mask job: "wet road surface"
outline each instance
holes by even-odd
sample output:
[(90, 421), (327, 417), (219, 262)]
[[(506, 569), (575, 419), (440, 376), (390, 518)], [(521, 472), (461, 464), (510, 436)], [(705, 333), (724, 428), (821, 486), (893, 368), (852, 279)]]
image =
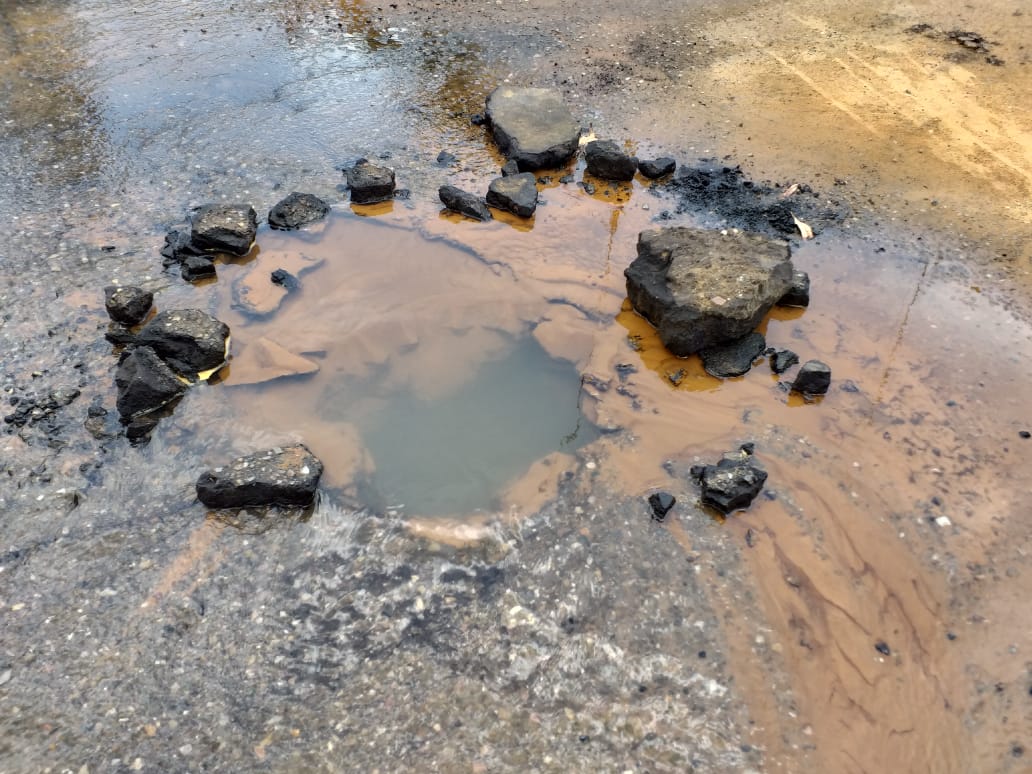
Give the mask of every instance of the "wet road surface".
[[(617, 5), (495, 2), (471, 13), (464, 3), (143, 3), (132, 9), (87, 2), (3, 3), (0, 213), (9, 225), (0, 253), (4, 402), (80, 394), (0, 436), (0, 771), (1024, 771), (1031, 740), (1027, 437), (1032, 152), (1028, 65), (1031, 14), (1004, 0), (961, 9), (949, 4), (651, 4), (633, 19)], [(470, 116), (503, 81), (560, 87), (576, 116), (596, 134), (689, 164), (714, 158), (778, 189), (805, 182), (841, 216), (809, 241), (793, 238), (794, 262), (814, 280), (809, 309), (775, 312), (762, 326), (769, 343), (831, 364), (833, 391), (813, 405), (786, 395), (765, 363), (722, 383), (664, 352), (645, 323), (624, 308), (623, 276), (639, 232), (666, 210), (675, 224), (735, 227), (719, 207), (686, 207), (642, 181), (590, 194), (552, 174), (530, 228), (507, 218), (481, 225), (440, 214), (435, 191), (444, 181), (479, 190), (495, 175), (500, 159)], [(156, 290), (158, 309), (197, 305), (232, 324), (235, 356), (221, 382), (191, 390), (143, 447), (119, 435), (102, 288), (114, 281)], [(261, 213), (292, 190), (310, 191), (335, 204), (328, 224), (293, 236), (259, 230), (257, 258), (219, 267), (219, 281), (192, 286), (160, 269), (163, 233), (202, 202), (249, 201)], [(192, 492), (199, 472), (232, 456), (300, 437), (328, 464), (323, 496), (313, 512), (278, 518), (205, 513)], [(473, 440), (446, 438), (402, 466), (403, 498), (386, 474), (408, 439), (372, 427), (392, 389), (405, 397), (387, 413), (461, 422), (463, 403), (497, 414), (502, 434), (474, 440), (516, 452), (498, 483), (460, 463), (480, 488), (430, 489), (419, 459)], [(748, 440), (769, 473), (769, 496), (723, 521), (700, 509), (686, 470)], [(504, 386), (562, 395), (559, 439), (516, 443), (512, 404), (484, 374), (500, 361)], [(250, 273), (309, 260), (299, 295), (266, 319), (243, 315), (233, 293)], [(393, 166), (411, 198), (375, 208), (350, 208), (339, 167), (363, 155)], [(256, 384), (248, 355), (270, 340), (319, 371)], [(661, 488), (679, 499), (665, 523), (651, 522), (644, 497)], [(579, 414), (591, 430), (579, 443), (562, 443)], [(553, 369), (557, 381), (535, 387), (537, 372)], [(86, 430), (91, 405), (110, 412)], [(454, 167), (436, 163), (442, 149), (459, 157)]]

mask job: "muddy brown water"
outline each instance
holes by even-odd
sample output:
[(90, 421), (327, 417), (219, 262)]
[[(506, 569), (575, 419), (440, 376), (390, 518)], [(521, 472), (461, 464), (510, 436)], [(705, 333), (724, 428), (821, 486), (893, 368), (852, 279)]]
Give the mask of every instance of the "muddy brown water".
[[(4, 627), (0, 690), (23, 691), (0, 728), (11, 730), (0, 769), (35, 771), (87, 748), (89, 731), (132, 752), (170, 732), (178, 766), (190, 757), (169, 718), (137, 723), (123, 673), (146, 669), (184, 727), (182, 684), (209, 705), (237, 691), (206, 672), (166, 674), (150, 652), (193, 620), (197, 595), (278, 576), (301, 560), (288, 553), (357, 545), (371, 507), (429, 551), (484, 552), (485, 535), (517, 534), (575, 480), (577, 510), (666, 489), (680, 502), (659, 530), (691, 565), (703, 605), (718, 612), (732, 696), (747, 718), (741, 738), (763, 757), (726, 770), (1000, 772), (1026, 771), (1032, 730), (1029, 583), (1029, 373), (1032, 368), (1029, 287), (1032, 128), (1028, 50), (1032, 15), (1020, 3), (994, 0), (969, 8), (941, 2), (652, 4), (634, 21), (617, 5), (498, 2), (482, 14), (456, 14), (419, 1), (385, 9), (354, 3), (199, 4), (188, 12), (161, 2), (128, 16), (103, 3), (5, 5), (5, 163), (25, 157), (29, 172), (7, 176), (3, 211), (20, 219), (0, 275), (14, 295), (44, 255), (62, 294), (57, 303), (47, 282), (18, 296), (4, 335), (34, 353), (42, 316), (79, 320), (68, 340), (97, 339), (102, 284), (145, 280), (163, 305), (209, 307), (233, 327), (233, 359), (221, 382), (192, 392), (144, 450), (108, 450), (112, 472), (94, 485), (77, 476), (97, 445), (52, 453), (13, 434), (3, 438), (4, 457), (42, 465), (85, 494), (93, 522), (82, 525), (54, 484), (22, 484), (4, 501), (32, 517), (5, 522)], [(467, 117), (504, 78), (558, 86), (585, 123), (648, 154), (725, 159), (763, 180), (811, 183), (821, 196), (848, 201), (854, 214), (811, 241), (794, 240), (794, 261), (814, 279), (810, 309), (774, 311), (761, 327), (770, 343), (832, 366), (833, 391), (813, 404), (787, 394), (763, 361), (743, 378), (719, 381), (661, 349), (648, 325), (626, 308), (622, 276), (638, 235), (668, 203), (637, 182), (588, 194), (553, 173), (533, 221), (475, 224), (439, 212), (433, 194), (443, 179), (478, 189), (499, 159)], [(325, 502), (293, 531), (218, 522), (197, 510), (179, 527), (197, 465), (297, 437), (326, 461)], [(294, 187), (335, 200), (331, 221), (296, 235), (262, 231), (253, 257), (219, 266), (219, 281), (191, 288), (157, 272), (162, 230), (203, 200), (254, 197), (260, 210)], [(442, 769), (587, 770), (576, 753), (546, 760), (538, 737), (506, 757), (487, 752), (488, 727), (538, 729), (537, 713), (562, 718), (577, 702), (531, 702), (533, 687), (513, 689), (492, 705), (476, 682), (446, 695), (442, 706), (499, 712), (459, 749), (435, 742)], [(697, 508), (686, 469), (753, 440), (771, 493), (720, 523)], [(221, 765), (340, 770), (343, 758), (329, 735), (234, 725), (247, 756)], [(413, 199), (352, 211), (337, 189), (341, 159), (388, 151)], [(450, 676), (412, 653), (404, 680), (439, 686), (421, 711), (436, 714)], [(82, 728), (53, 720), (56, 711), (31, 693), (32, 682), (81, 699)], [(264, 278), (276, 267), (296, 273), (303, 288), (264, 317), (240, 311), (239, 298), (271, 311), (277, 292)], [(595, 767), (684, 770), (672, 761), (641, 764), (628, 751), (648, 742), (642, 728)], [(376, 704), (363, 727), (415, 727), (404, 695)], [(641, 587), (607, 589), (612, 563), (590, 578), (635, 623)], [(110, 351), (87, 358), (88, 394), (110, 402)], [(255, 650), (226, 658), (241, 686), (266, 679)], [(988, 63), (944, 34), (978, 29), (1004, 65)], [(336, 586), (317, 573), (297, 573), (302, 592), (336, 606)], [(643, 507), (580, 528), (585, 537), (648, 517)], [(95, 613), (81, 598), (87, 581), (125, 606)], [(158, 482), (144, 515), (119, 513), (145, 480)], [(294, 661), (319, 663), (340, 643), (319, 638)], [(734, 227), (703, 207), (673, 222)], [(92, 561), (114, 566), (130, 588), (86, 574)], [(22, 573), (22, 554), (33, 541), (56, 549)], [(248, 622), (261, 624), (278, 597), (258, 594)], [(65, 683), (89, 649), (87, 687)], [(441, 147), (464, 159), (449, 171), (432, 165)], [(225, 591), (230, 616), (208, 615), (233, 630), (239, 598)], [(537, 432), (511, 442), (527, 413), (542, 421)], [(630, 552), (631, 572), (648, 577), (652, 559)], [(403, 430), (421, 422), (430, 439), (417, 446)], [(120, 705), (94, 718), (103, 693)], [(41, 249), (31, 235), (57, 230)], [(118, 554), (140, 543), (147, 558)], [(263, 703), (283, 687), (260, 686)], [(24, 617), (41, 596), (47, 611)], [(523, 609), (506, 603), (506, 623)], [(390, 550), (414, 550), (395, 536)]]

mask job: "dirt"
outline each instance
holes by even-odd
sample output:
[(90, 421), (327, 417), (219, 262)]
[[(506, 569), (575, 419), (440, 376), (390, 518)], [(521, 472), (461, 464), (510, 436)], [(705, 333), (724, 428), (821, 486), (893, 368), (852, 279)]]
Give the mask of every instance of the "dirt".
[[(631, 19), (621, 6), (502, 0), (469, 13), (462, 2), (330, 3), (312, 1), (117, 10), (101, 3), (4, 5), (0, 213), (10, 226), (0, 264), (4, 391), (41, 409), (1, 435), (0, 695), (3, 771), (249, 769), (507, 771), (1024, 771), (1031, 739), (1027, 464), (1032, 157), (1028, 64), (1032, 17), (1014, 0), (979, 3), (649, 3)], [(431, 517), (410, 503), (372, 502), (355, 473), (376, 470), (357, 421), (327, 412), (327, 389), (387, 373), (431, 401), (455, 394), (511, 338), (526, 337), (579, 376), (581, 411), (602, 434), (586, 446), (542, 455), (504, 485), (498, 507)], [(775, 311), (761, 328), (769, 344), (831, 365), (832, 391), (812, 402), (790, 394), (763, 361), (742, 378), (715, 380), (695, 358), (674, 359), (626, 304), (622, 275), (640, 230), (664, 224), (770, 228), (793, 241), (794, 262), (814, 281), (810, 308)], [(586, 193), (578, 166), (548, 175), (534, 219), (475, 224), (438, 211), (438, 184), (483, 190), (501, 161), (471, 118), (496, 83), (555, 85), (593, 135), (704, 171), (704, 197), (639, 180)], [(201, 307), (232, 323), (236, 363), (219, 383), (193, 389), (140, 448), (118, 435), (102, 287), (116, 280), (157, 290), (159, 308)], [(260, 231), (256, 255), (218, 267), (218, 280), (193, 286), (161, 270), (162, 235), (199, 203), (248, 199), (262, 213), (291, 190), (310, 191), (336, 204), (330, 223), (295, 236)], [(283, 518), (208, 516), (193, 497), (195, 477), (209, 465), (300, 436), (327, 464), (325, 496), (313, 512)], [(689, 469), (749, 440), (770, 478), (751, 508), (718, 521), (699, 508)], [(393, 165), (410, 198), (363, 209), (347, 205), (339, 168), (362, 155)], [(259, 296), (265, 318), (235, 309), (232, 285), (256, 267), (292, 269), (302, 292)], [(818, 235), (805, 241), (766, 209), (786, 202)], [(679, 501), (661, 524), (651, 519), (647, 496), (663, 490)], [(434, 161), (443, 149), (459, 160), (446, 170)], [(758, 199), (747, 221), (736, 204)]]

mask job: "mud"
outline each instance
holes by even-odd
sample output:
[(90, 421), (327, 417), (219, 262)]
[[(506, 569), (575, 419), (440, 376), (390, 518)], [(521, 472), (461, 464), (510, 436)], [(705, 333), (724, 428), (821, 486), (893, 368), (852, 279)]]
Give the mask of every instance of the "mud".
[[(631, 20), (618, 5), (498, 2), (469, 15), (460, 4), (201, 3), (124, 9), (89, 1), (4, 5), (0, 216), (9, 225), (0, 259), (2, 390), (52, 414), (3, 428), (0, 536), (0, 767), (3, 771), (240, 769), (510, 771), (1023, 771), (1030, 742), (1027, 495), (1029, 331), (1030, 15), (1010, 0), (961, 7), (944, 3), (651, 3)], [(475, 224), (440, 213), (435, 191), (444, 183), (482, 191), (501, 163), (471, 118), (504, 80), (558, 86), (585, 126), (645, 157), (668, 156), (766, 186), (833, 213), (811, 241), (793, 237), (794, 261), (814, 281), (810, 308), (775, 311), (761, 327), (768, 344), (832, 366), (832, 391), (814, 403), (788, 393), (763, 361), (743, 377), (720, 381), (660, 348), (649, 326), (626, 309), (622, 279), (639, 230), (664, 223), (736, 228), (733, 208), (655, 194), (644, 179), (585, 190), (579, 166), (548, 174), (534, 219)], [(440, 516), (420, 514), (357, 482), (376, 468), (360, 418), (374, 415), (326, 392), (327, 385), (398, 384), (437, 401), (477, 382), (477, 364), (529, 339), (576, 377), (581, 412), (602, 434), (581, 446), (527, 459), (488, 486), (497, 502)], [(102, 287), (116, 281), (156, 291), (158, 309), (200, 307), (232, 322), (235, 357), (223, 382), (193, 388), (140, 448), (118, 435)], [(247, 200), (261, 213), (295, 189), (334, 203), (331, 223), (291, 235), (260, 230), (257, 251), (194, 287), (160, 268), (163, 235), (197, 204)], [(192, 484), (207, 465), (301, 437), (327, 462), (325, 496), (310, 513), (213, 519), (195, 501)], [(699, 507), (689, 468), (749, 441), (770, 478), (750, 510), (717, 521)], [(346, 203), (340, 168), (362, 156), (393, 166), (410, 198), (354, 209)], [(242, 312), (232, 288), (256, 268), (290, 270), (301, 288), (282, 297), (253, 297), (265, 316)], [(940, 33), (973, 29), (1002, 65)], [(661, 524), (652, 520), (647, 496), (663, 490), (678, 500)], [(248, 367), (268, 383), (245, 385), (247, 352), (273, 341)], [(317, 255), (324, 263), (301, 272), (300, 255)], [(458, 160), (445, 170), (435, 163), (442, 149)]]

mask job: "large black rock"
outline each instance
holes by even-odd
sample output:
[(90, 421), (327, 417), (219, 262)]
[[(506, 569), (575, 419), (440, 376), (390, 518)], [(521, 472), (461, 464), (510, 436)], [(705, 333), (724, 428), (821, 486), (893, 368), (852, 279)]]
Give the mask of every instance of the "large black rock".
[(486, 199), (488, 205), (510, 212), (521, 217), (531, 217), (535, 212), (538, 194), (535, 176), (530, 172), (504, 176), (494, 179), (490, 184)]
[(691, 475), (701, 487), (701, 497), (703, 504), (713, 507), (725, 515), (733, 511), (748, 507), (762, 489), (767, 477), (767, 472), (755, 464), (749, 450), (750, 444), (739, 451), (727, 454), (715, 465), (698, 465), (691, 468)]
[(444, 185), (439, 188), (439, 197), (442, 203), (449, 209), (471, 218), (482, 221), (492, 220), (493, 218), (484, 200), (473, 194), (450, 185)]
[(112, 320), (131, 326), (140, 323), (146, 316), (150, 310), (153, 303), (153, 294), (138, 287), (132, 286), (108, 286), (104, 288), (105, 294), (105, 308)]
[(190, 244), (196, 251), (229, 253), (236, 255), (246, 255), (255, 241), (257, 226), (257, 214), (251, 206), (244, 204), (209, 204), (198, 209), (191, 218)]
[(633, 179), (638, 167), (638, 160), (624, 152), (617, 143), (611, 140), (596, 140), (588, 143), (585, 149), (586, 170), (587, 174), (603, 179), (615, 181), (628, 181)]
[(116, 371), (115, 380), (118, 393), (116, 403), (119, 413), (125, 421), (156, 410), (164, 406), (181, 395), (187, 387), (150, 347), (135, 347), (123, 360)]
[(393, 169), (372, 164), (364, 159), (345, 170), (346, 179), (351, 192), (351, 203), (356, 204), (372, 204), (389, 200), (394, 197), (395, 187), (395, 173)]
[(628, 296), (634, 309), (655, 326), (663, 344), (675, 355), (687, 356), (707, 347), (733, 342), (754, 331), (771, 307), (784, 296), (792, 282), (793, 271), (788, 243), (758, 234), (745, 232), (724, 232), (683, 227), (641, 231), (637, 248), (638, 256), (625, 271)]
[(270, 227), (281, 230), (293, 230), (322, 219), (328, 214), (330, 207), (326, 202), (312, 194), (293, 192), (274, 206), (269, 212), (268, 219)]
[(494, 139), (503, 155), (517, 163), (520, 170), (525, 172), (564, 166), (576, 153), (579, 146), (580, 129), (558, 91), (541, 88), (516, 88), (504, 86), (496, 89), (488, 96), (486, 104), (488, 119), (491, 125)]
[(313, 502), (323, 469), (321, 462), (301, 443), (289, 447), (275, 448), (238, 458), (227, 465), (203, 473), (197, 481), (196, 488), (198, 499), (209, 508), (233, 508), (275, 506), (307, 506)]
[(152, 348), (154, 352), (179, 374), (193, 378), (199, 373), (218, 368), (225, 362), (229, 326), (204, 312), (196, 309), (162, 311), (145, 325), (135, 339), (138, 344)]

